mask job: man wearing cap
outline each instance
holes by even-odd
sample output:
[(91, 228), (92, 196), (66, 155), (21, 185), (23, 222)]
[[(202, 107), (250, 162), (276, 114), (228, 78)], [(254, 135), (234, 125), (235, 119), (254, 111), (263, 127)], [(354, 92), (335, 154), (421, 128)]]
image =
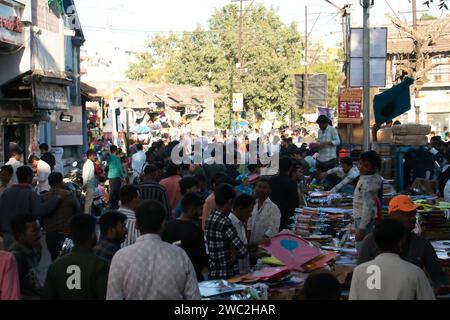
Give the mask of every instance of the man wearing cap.
[(319, 155), (317, 161), (317, 167), (321, 172), (325, 172), (337, 166), (337, 153), (336, 149), (341, 143), (337, 130), (332, 126), (332, 122), (327, 116), (321, 115), (316, 121), (320, 128), (318, 135), (319, 151)]
[[(404, 195), (400, 195), (393, 198), (389, 205), (389, 218), (401, 222), (406, 228), (409, 231), (400, 255), (403, 259), (414, 264), (419, 267), (426, 270), (432, 280), (434, 288), (438, 289), (440, 285), (447, 284), (448, 280), (446, 275), (442, 269), (435, 251), (430, 242), (424, 238), (413, 233), (416, 223), (416, 213), (417, 207), (409, 197)], [(369, 234), (362, 242), (358, 257), (358, 265), (374, 259), (379, 254), (379, 250), (375, 242), (373, 234)]]

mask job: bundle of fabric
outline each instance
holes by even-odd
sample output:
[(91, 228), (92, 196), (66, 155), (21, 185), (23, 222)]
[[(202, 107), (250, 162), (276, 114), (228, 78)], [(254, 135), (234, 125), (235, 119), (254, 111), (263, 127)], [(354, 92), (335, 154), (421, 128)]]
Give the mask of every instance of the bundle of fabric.
[(426, 135), (410, 135), (404, 136), (394, 135), (393, 139), (393, 143), (397, 145), (406, 146), (423, 146), (427, 144), (428, 143), (428, 139)]
[(410, 124), (397, 125), (392, 127), (393, 139), (392, 138), (393, 144), (407, 146), (422, 146), (427, 144), (428, 140), (427, 136), (431, 131), (431, 125), (423, 125), (419, 124), (409, 123)]
[(393, 138), (393, 132), (392, 128), (387, 127), (387, 128), (380, 129), (377, 133), (377, 142), (382, 144), (384, 143), (389, 144), (392, 142)]
[(420, 136), (418, 135), (425, 136), (431, 133), (431, 127), (430, 125), (426, 125), (411, 123), (407, 123), (409, 124), (397, 125), (396, 125), (392, 127), (392, 131), (394, 136)]

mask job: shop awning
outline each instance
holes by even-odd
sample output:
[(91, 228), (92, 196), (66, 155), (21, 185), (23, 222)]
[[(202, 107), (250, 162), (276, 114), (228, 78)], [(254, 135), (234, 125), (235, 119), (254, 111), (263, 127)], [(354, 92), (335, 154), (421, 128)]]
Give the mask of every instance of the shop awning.
[(64, 86), (71, 86), (75, 84), (75, 79), (77, 75), (73, 73), (64, 71), (44, 70), (36, 70), (28, 77), (32, 77), (33, 79), (43, 83), (50, 84), (54, 84)]
[(41, 122), (49, 122), (51, 118), (47, 115), (43, 115), (39, 113), (38, 113), (27, 116), (7, 117), (2, 120), (2, 125), (12, 125), (29, 124), (33, 124)]
[(73, 86), (76, 75), (67, 72), (55, 71), (29, 71), (2, 85), (1, 89), (4, 95), (5, 99), (9, 103), (26, 103), (23, 101), (16, 101), (19, 99), (30, 101), (34, 109), (49, 110), (68, 110), (70, 105), (69, 86)]

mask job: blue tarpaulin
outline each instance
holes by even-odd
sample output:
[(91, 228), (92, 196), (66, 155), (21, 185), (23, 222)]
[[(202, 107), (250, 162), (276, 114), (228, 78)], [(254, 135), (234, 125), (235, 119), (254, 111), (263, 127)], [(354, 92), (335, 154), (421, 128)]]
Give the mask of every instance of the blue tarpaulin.
[(387, 122), (408, 111), (411, 107), (411, 101), (410, 86), (414, 83), (414, 79), (406, 76), (400, 84), (396, 85), (380, 94), (375, 96), (374, 101), (374, 111), (375, 121), (380, 124)]

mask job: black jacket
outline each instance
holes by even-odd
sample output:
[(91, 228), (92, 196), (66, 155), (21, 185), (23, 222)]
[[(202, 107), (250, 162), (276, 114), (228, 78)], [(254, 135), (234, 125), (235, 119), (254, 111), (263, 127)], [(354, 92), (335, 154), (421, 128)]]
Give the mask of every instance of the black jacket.
[(40, 159), (46, 162), (50, 167), (52, 172), (56, 163), (55, 157), (49, 152), (47, 152), (43, 155), (42, 155)]
[(277, 205), (281, 212), (280, 231), (286, 228), (290, 224), (293, 222), (289, 219), (294, 215), (295, 210), (298, 206), (299, 202), (299, 196), (296, 183), (286, 174), (281, 173), (271, 178), (271, 185), (272, 191), (270, 197), (271, 201), (272, 201)]

